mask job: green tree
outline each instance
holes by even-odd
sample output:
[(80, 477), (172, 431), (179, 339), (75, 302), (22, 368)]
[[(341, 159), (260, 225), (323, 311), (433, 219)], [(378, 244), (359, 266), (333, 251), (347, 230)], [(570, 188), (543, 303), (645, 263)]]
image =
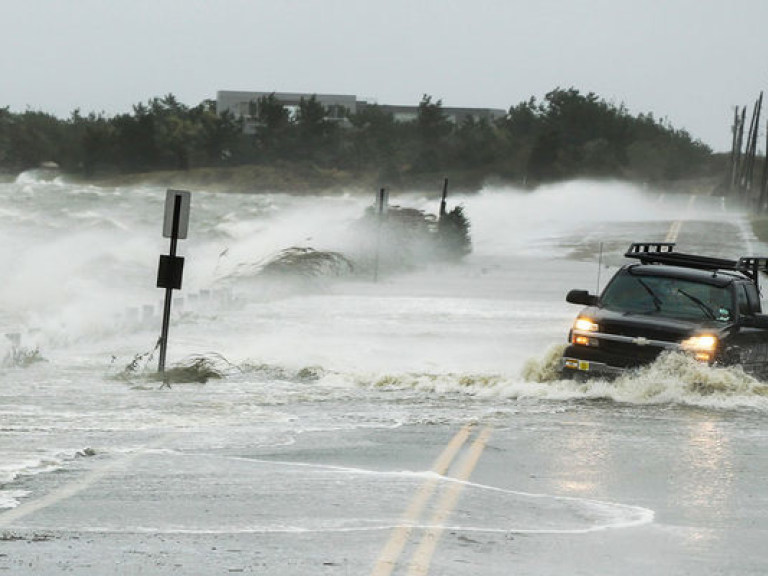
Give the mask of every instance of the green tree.
[(116, 142), (116, 129), (112, 122), (103, 116), (90, 113), (85, 122), (81, 137), (82, 159), (82, 169), (86, 175), (92, 175), (102, 170), (111, 171), (118, 163), (115, 146)]
[(161, 98), (155, 98), (149, 101), (150, 112), (153, 118), (155, 146), (158, 153), (158, 162), (161, 168), (184, 169), (189, 169), (191, 155), (201, 127), (193, 121), (190, 116), (188, 107), (179, 102), (173, 94), (169, 94)]
[(432, 103), (432, 97), (425, 94), (419, 103), (416, 122), (416, 126), (419, 149), (415, 164), (419, 171), (429, 172), (441, 169), (444, 165), (444, 157), (448, 142), (447, 140), (452, 131), (453, 127), (445, 115), (442, 108), (442, 99)]
[(537, 105), (536, 98), (532, 97), (528, 100), (510, 108), (506, 116), (498, 122), (499, 132), (499, 173), (520, 181), (527, 179), (532, 151), (534, 144), (538, 139), (544, 127), (541, 108)]
[(13, 121), (12, 115), (9, 111), (9, 107), (0, 108), (0, 166), (4, 166), (9, 164), (10, 154), (11, 130)]
[(331, 129), (332, 124), (326, 118), (326, 110), (318, 100), (315, 95), (313, 95), (308, 99), (301, 97), (296, 116), (296, 122), (301, 138), (308, 140), (321, 140)]
[(122, 114), (115, 117), (112, 122), (115, 129), (115, 146), (117, 154), (119, 168), (124, 171), (141, 171), (154, 169), (159, 166), (157, 146), (155, 140), (155, 119), (150, 109), (141, 103), (133, 106), (133, 114)]
[(400, 171), (399, 167), (404, 161), (402, 153), (405, 149), (403, 124), (396, 123), (392, 114), (384, 111), (377, 105), (367, 105), (350, 117), (352, 128), (348, 134), (349, 144), (349, 164), (356, 169), (361, 170), (373, 168), (379, 170), (382, 180), (388, 182), (397, 181)]
[(255, 115), (257, 122), (255, 139), (257, 148), (262, 156), (268, 159), (274, 159), (282, 156), (287, 148), (291, 135), (291, 125), (289, 111), (277, 98), (274, 92), (268, 95), (260, 97), (256, 103)]
[(442, 214), (438, 222), (438, 228), (437, 230), (440, 241), (439, 245), (443, 256), (455, 259), (459, 259), (469, 254), (472, 250), (470, 231), (470, 221), (464, 212), (463, 207), (460, 205), (455, 207), (450, 211)]
[(302, 159), (309, 159), (324, 165), (331, 166), (337, 163), (338, 159), (337, 155), (339, 146), (338, 133), (338, 124), (328, 119), (325, 107), (317, 99), (313, 94), (310, 98), (301, 98), (299, 104), (296, 115), (297, 142), (296, 151)]
[(8, 161), (10, 165), (22, 170), (36, 167), (45, 161), (61, 162), (63, 156), (64, 136), (63, 123), (53, 115), (37, 111), (27, 111), (15, 117), (9, 124), (8, 143)]
[(189, 111), (191, 120), (199, 127), (198, 138), (195, 143), (196, 163), (204, 165), (219, 165), (239, 162), (243, 160), (243, 145), (242, 122), (236, 119), (231, 112), (225, 111), (220, 116), (216, 111), (216, 102), (212, 100), (206, 100)]
[(0, 106), (0, 169), (23, 170), (52, 159), (67, 170), (91, 174), (116, 170), (139, 171), (297, 159), (328, 167), (379, 172), (380, 180), (395, 184), (401, 175), (458, 169), (480, 177), (487, 173), (535, 182), (584, 176), (616, 176), (645, 181), (685, 178), (707, 173), (714, 164), (711, 150), (689, 134), (650, 114), (630, 115), (624, 106), (607, 103), (592, 92), (555, 88), (538, 103), (534, 97), (511, 107), (505, 118), (494, 122), (469, 118), (456, 126), (448, 120), (441, 102), (425, 94), (419, 103), (415, 121), (400, 122), (377, 106), (363, 106), (346, 123), (330, 119), (315, 95), (300, 101), (294, 119), (273, 93), (251, 103), (254, 134), (243, 134), (243, 122), (228, 114), (217, 115), (215, 103), (209, 99), (190, 109), (171, 94), (134, 106), (131, 112), (111, 117), (74, 111), (65, 121), (37, 110), (16, 114)]
[(536, 181), (585, 176), (621, 174), (628, 162), (627, 148), (632, 140), (632, 122), (625, 107), (608, 104), (592, 92), (583, 95), (574, 88), (565, 90), (558, 88), (546, 94), (544, 101), (534, 111), (534, 102), (511, 109), (508, 127), (517, 133), (519, 139), (530, 133), (532, 141), (527, 172)]
[(454, 134), (452, 154), (453, 158), (451, 165), (457, 167), (474, 170), (485, 168), (491, 168), (496, 165), (501, 155), (501, 144), (499, 130), (485, 118), (479, 119), (469, 116), (463, 121)]

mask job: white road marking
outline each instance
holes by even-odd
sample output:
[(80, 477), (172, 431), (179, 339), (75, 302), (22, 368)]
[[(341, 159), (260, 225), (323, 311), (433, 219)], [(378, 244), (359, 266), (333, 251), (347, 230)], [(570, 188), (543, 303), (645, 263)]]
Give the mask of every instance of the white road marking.
[(37, 499), (24, 502), (17, 507), (0, 514), (0, 528), (4, 528), (21, 519), (65, 500), (85, 490), (100, 480), (108, 476), (114, 471), (126, 466), (149, 450), (165, 444), (178, 433), (174, 432), (166, 435), (148, 445), (141, 447), (134, 452), (115, 460), (109, 460), (99, 467), (93, 469), (77, 479)]

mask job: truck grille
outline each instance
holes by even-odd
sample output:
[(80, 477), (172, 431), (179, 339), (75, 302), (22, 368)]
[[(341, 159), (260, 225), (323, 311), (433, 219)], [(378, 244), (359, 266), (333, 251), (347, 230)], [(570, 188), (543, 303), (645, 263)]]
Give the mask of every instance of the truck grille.
[(605, 353), (621, 359), (621, 365), (625, 367), (641, 365), (655, 360), (664, 349), (662, 348), (648, 345), (642, 346), (632, 343), (619, 342), (601, 339), (599, 343), (599, 349)]
[(670, 342), (678, 342), (684, 338), (685, 334), (680, 334), (672, 333), (668, 330), (649, 328), (646, 326), (634, 326), (621, 323), (602, 322), (600, 326), (603, 333), (632, 337), (643, 337), (652, 340), (656, 340)]

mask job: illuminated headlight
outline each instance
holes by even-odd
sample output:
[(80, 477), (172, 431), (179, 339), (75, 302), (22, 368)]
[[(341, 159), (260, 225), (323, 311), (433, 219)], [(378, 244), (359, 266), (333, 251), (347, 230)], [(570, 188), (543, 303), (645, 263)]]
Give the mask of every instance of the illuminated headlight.
[(701, 335), (691, 337), (681, 342), (681, 348), (686, 351), (693, 353), (695, 358), (700, 361), (708, 362), (712, 359), (718, 344), (718, 338), (713, 335)]
[(580, 331), (597, 332), (599, 329), (598, 325), (589, 318), (585, 317), (578, 317), (575, 321), (573, 327), (574, 330)]
[(574, 344), (585, 346), (598, 346), (598, 340), (582, 334), (578, 334), (575, 332), (597, 332), (599, 329), (598, 325), (589, 318), (585, 317), (579, 317), (574, 321), (571, 342)]

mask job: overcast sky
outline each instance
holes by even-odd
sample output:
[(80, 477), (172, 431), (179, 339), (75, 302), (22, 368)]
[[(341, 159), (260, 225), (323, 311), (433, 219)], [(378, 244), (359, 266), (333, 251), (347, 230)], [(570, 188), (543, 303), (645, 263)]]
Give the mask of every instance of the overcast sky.
[(0, 106), (19, 112), (28, 108), (66, 116), (74, 109), (112, 114), (130, 112), (132, 105), (171, 92), (189, 106), (216, 96), (217, 89), (347, 94), (373, 98), (381, 104), (416, 104), (425, 93), (449, 106), (508, 108), (534, 95), (540, 100), (550, 89), (574, 87), (585, 93), (590, 91), (615, 104), (624, 103), (632, 113), (650, 112), (689, 132), (718, 151), (730, 149), (730, 129), (735, 105), (751, 105), (768, 83), (768, 0), (299, 0), (0, 0), (2, 27), (0, 38)]

